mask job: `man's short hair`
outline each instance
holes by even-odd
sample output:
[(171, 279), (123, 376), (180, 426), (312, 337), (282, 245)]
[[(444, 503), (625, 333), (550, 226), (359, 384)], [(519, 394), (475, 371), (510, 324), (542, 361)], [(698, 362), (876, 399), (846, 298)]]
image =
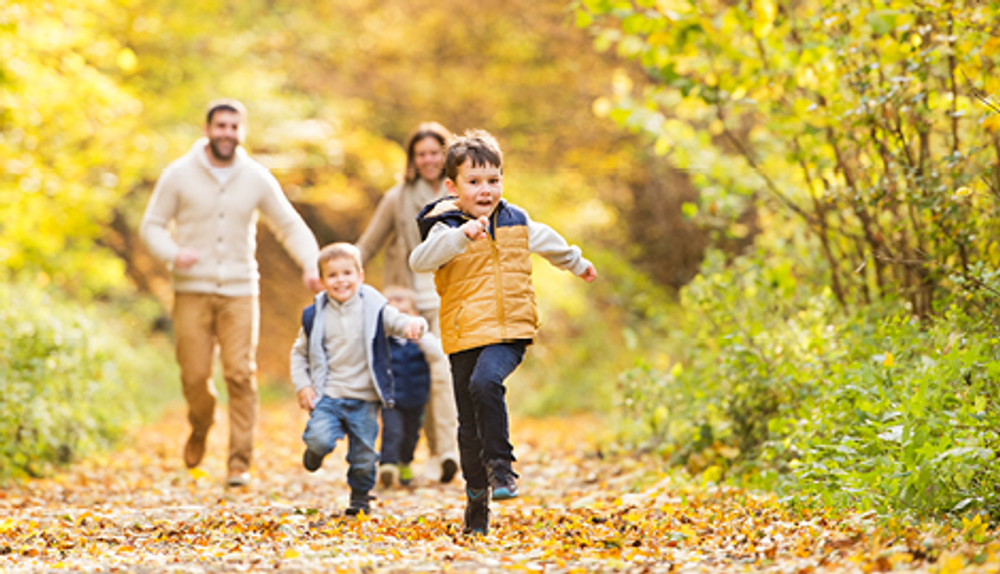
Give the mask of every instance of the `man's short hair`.
[(219, 111), (235, 112), (239, 115), (240, 119), (238, 131), (238, 139), (241, 144), (245, 140), (247, 129), (247, 111), (245, 107), (242, 103), (234, 99), (224, 98), (211, 101), (206, 108), (206, 126), (211, 124), (214, 114)]
[(363, 270), (361, 253), (359, 249), (352, 244), (344, 242), (339, 242), (324, 246), (318, 255), (317, 266), (321, 278), (323, 274), (323, 267), (326, 262), (336, 259), (345, 258), (350, 259), (355, 263), (359, 273)]
[(234, 99), (224, 98), (211, 101), (206, 108), (206, 124), (210, 124), (214, 115), (218, 111), (227, 111), (240, 114), (241, 126), (246, 122), (247, 116), (247, 112), (245, 107), (242, 103)]
[(496, 167), (502, 169), (502, 154), (499, 144), (493, 136), (484, 130), (475, 129), (466, 131), (463, 135), (456, 138), (449, 146), (445, 161), (445, 176), (453, 181), (457, 178), (459, 167), (469, 160), (471, 167)]

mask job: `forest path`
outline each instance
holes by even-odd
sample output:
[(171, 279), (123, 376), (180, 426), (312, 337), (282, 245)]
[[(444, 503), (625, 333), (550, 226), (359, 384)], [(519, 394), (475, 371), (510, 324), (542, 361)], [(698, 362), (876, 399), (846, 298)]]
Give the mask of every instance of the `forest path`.
[(372, 516), (357, 519), (341, 517), (348, 498), (342, 442), (317, 474), (310, 474), (301, 467), (301, 432), (306, 418), (292, 403), (263, 405), (253, 481), (248, 488), (224, 488), (225, 416), (213, 430), (202, 470), (185, 471), (179, 455), (188, 429), (182, 413), (174, 412), (141, 431), (133, 445), (104, 458), (83, 462), (52, 479), (34, 480), (0, 490), (0, 571), (17, 572), (56, 570), (118, 572), (408, 572), (412, 571), (489, 572), (508, 571), (753, 572), (998, 571), (998, 548), (971, 547), (944, 552), (923, 550), (948, 546), (947, 542), (919, 533), (894, 539), (871, 533), (871, 521), (860, 517), (837, 521), (818, 515), (806, 518), (791, 515), (772, 499), (732, 490), (677, 487), (642, 459), (608, 460), (598, 456), (592, 441), (602, 430), (588, 419), (516, 420), (513, 425), (522, 497), (492, 504), (492, 532), (484, 539), (463, 537), (460, 532), (464, 495), (460, 477), (445, 486), (419, 474), (412, 489), (377, 490)]

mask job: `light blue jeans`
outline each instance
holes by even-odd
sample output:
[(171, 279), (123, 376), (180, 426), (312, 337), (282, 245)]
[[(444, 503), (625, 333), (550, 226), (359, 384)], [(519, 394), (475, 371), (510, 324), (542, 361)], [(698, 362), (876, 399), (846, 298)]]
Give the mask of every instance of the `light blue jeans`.
[(317, 456), (324, 457), (334, 450), (337, 442), (346, 436), (348, 440), (348, 451), (346, 459), (349, 465), (347, 480), (352, 492), (360, 494), (369, 492), (375, 486), (379, 456), (375, 448), (375, 444), (379, 431), (378, 415), (381, 405), (377, 402), (365, 401), (357, 399), (335, 399), (324, 395), (314, 408), (303, 435), (307, 449)]

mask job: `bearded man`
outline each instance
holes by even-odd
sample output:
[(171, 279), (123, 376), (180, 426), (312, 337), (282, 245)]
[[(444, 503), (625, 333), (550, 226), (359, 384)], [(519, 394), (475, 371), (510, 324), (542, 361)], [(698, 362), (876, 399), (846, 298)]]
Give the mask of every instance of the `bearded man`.
[(173, 322), (176, 351), (191, 430), (182, 455), (187, 468), (198, 467), (204, 456), (208, 432), (214, 421), (216, 391), (212, 381), (213, 360), (218, 346), (229, 399), (230, 432), (226, 484), (232, 488), (249, 484), (258, 410), (256, 359), (259, 328), (259, 273), (256, 255), (257, 215), (262, 216), (282, 245), (303, 269), (303, 284), (317, 292), (321, 287), (316, 266), (318, 246), (314, 235), (290, 203), (272, 173), (248, 156), (242, 145), (246, 124), (246, 110), (240, 102), (226, 99), (209, 103), (204, 133), (187, 154), (170, 164), (160, 176), (143, 217), (140, 233), (154, 255), (170, 266), (174, 291)]

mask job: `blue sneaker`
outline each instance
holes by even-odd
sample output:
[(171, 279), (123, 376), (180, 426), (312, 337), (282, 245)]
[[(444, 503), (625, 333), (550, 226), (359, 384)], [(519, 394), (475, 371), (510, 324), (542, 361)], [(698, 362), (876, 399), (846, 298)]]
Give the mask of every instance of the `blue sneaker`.
[(489, 483), (492, 490), (492, 499), (497, 500), (506, 500), (518, 497), (518, 489), (516, 479), (518, 476), (511, 468), (510, 461), (504, 460), (495, 460), (487, 463), (487, 467), (489, 478)]

